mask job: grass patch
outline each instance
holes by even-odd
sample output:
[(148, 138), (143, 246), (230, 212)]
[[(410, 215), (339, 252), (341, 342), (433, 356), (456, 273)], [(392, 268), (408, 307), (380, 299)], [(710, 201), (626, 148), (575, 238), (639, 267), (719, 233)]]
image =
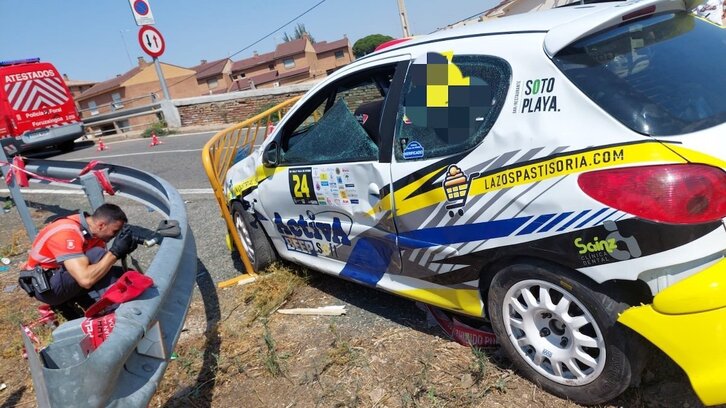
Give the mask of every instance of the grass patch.
[(305, 284), (306, 280), (306, 273), (302, 276), (294, 272), (288, 267), (280, 265), (274, 265), (268, 269), (270, 273), (258, 276), (257, 280), (246, 287), (242, 295), (244, 303), (253, 306), (252, 314), (247, 324), (250, 324), (260, 317), (266, 318), (279, 307), (294, 293), (295, 289)]
[(280, 359), (281, 359), (276, 350), (276, 345), (265, 319), (263, 324), (264, 329), (263, 334), (263, 339), (267, 350), (266, 351), (264, 361), (264, 365), (267, 370), (273, 377), (280, 377), (283, 373)]
[(13, 231), (10, 237), (9, 243), (4, 245), (0, 248), (0, 257), (12, 257), (23, 254), (28, 248), (29, 244), (28, 238), (26, 233), (24, 229), (17, 229)]
[(331, 323), (329, 327), (330, 332), (334, 335), (334, 339), (331, 345), (331, 349), (328, 350), (328, 356), (332, 364), (340, 366), (346, 366), (355, 363), (360, 356), (360, 351), (353, 347), (348, 340), (344, 339), (337, 330), (335, 325)]
[(165, 136), (176, 133), (174, 130), (169, 129), (165, 121), (161, 120), (153, 123), (142, 132), (141, 136), (144, 138), (150, 138), (153, 132), (158, 136)]
[(470, 368), (474, 382), (474, 383), (478, 384), (486, 377), (487, 371), (487, 366), (489, 362), (486, 353), (482, 349), (475, 347), (471, 347), (471, 351), (473, 356), (473, 360)]

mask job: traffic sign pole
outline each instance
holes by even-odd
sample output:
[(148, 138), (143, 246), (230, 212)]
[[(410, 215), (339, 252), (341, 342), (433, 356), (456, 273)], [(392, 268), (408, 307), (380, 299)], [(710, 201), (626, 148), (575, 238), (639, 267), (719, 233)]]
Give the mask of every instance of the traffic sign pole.
[(153, 59), (157, 74), (158, 77), (160, 82), (164, 99), (169, 100), (171, 99), (169, 93), (169, 92), (162, 69), (161, 68), (158, 58), (154, 57)]
[(138, 38), (140, 46), (147, 54), (153, 58), (154, 63), (157, 75), (159, 79), (163, 93), (164, 99), (169, 100), (171, 99), (161, 66), (158, 59), (163, 53), (165, 49), (165, 42), (160, 32), (152, 26), (142, 26), (139, 31)]

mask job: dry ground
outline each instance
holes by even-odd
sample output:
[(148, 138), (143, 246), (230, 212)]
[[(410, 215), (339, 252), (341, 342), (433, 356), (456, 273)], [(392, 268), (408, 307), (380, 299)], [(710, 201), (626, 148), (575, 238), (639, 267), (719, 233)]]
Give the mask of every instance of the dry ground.
[[(425, 314), (410, 301), (302, 269), (278, 265), (253, 284), (217, 290), (205, 270), (201, 272), (186, 324), (166, 374), (150, 405), (154, 407), (548, 407), (574, 407), (578, 405), (547, 394), (519, 376), (500, 358), (496, 349), (474, 350), (450, 341), (439, 328), (430, 324)], [(12, 258), (11, 270), (0, 272), (0, 383), (7, 385), (0, 393), (0, 407), (36, 406), (27, 362), (22, 358), (22, 346), (18, 325), (36, 318), (35, 302), (14, 286), (17, 278), (17, 264), (24, 259), (28, 244), (18, 220), (7, 214), (0, 216), (0, 255)], [(605, 406), (646, 407), (695, 407), (700, 405), (681, 371), (660, 354), (655, 354), (645, 373), (642, 387), (629, 389), (622, 397)], [(278, 308), (317, 307), (328, 305), (345, 305), (348, 312), (345, 316), (313, 316), (283, 315), (275, 312)], [(42, 223), (45, 217), (44, 211), (34, 210), (35, 221)], [(39, 329), (43, 341), (50, 341), (50, 330)]]

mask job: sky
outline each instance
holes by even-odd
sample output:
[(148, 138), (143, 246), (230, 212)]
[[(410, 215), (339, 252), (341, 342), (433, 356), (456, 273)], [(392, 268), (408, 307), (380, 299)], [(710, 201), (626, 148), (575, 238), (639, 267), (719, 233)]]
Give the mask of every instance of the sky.
[[(240, 51), (315, 5), (322, 0), (207, 0), (149, 0), (156, 27), (164, 37), (167, 46), (160, 61), (184, 67), (196, 66), (203, 58), (210, 61), (231, 56), (234, 61), (251, 57), (254, 51), (261, 53), (273, 51), (276, 44), (281, 42), (285, 32), (293, 34), (296, 22), (302, 23), (316, 41), (334, 41), (347, 35), (351, 43), (369, 34), (384, 34), (397, 38), (403, 36), (398, 15), (397, 0), (327, 0), (280, 31), (244, 51)], [(0, 61), (38, 57), (55, 65), (59, 71), (76, 80), (103, 81), (125, 72), (137, 64), (137, 57), (145, 56), (138, 43), (138, 30), (128, 0), (0, 0)], [(500, 0), (405, 0), (410, 30), (414, 35), (426, 34), (446, 25), (483, 12), (497, 4)]]

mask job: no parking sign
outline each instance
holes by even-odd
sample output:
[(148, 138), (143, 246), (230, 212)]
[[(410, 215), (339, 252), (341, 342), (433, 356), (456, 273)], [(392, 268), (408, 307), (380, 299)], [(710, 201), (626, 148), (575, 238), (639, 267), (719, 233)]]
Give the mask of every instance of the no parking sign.
[(149, 0), (128, 0), (137, 25), (139, 26), (148, 25), (153, 25), (155, 22), (150, 7)]

